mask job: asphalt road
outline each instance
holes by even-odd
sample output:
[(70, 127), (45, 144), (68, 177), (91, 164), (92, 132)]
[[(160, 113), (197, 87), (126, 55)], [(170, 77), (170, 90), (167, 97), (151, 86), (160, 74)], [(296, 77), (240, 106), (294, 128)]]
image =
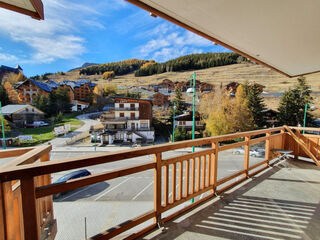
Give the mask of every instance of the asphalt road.
[[(66, 193), (56, 200), (57, 202), (66, 201), (153, 201), (153, 170), (149, 170), (127, 176), (114, 179), (92, 185)], [(244, 155), (232, 155), (232, 149), (219, 153), (218, 164), (218, 179), (225, 177), (243, 169), (243, 163)], [(86, 168), (93, 174), (119, 169), (125, 167), (151, 162), (154, 160), (152, 155), (145, 156), (111, 163), (92, 166)], [(80, 156), (85, 156), (93, 152), (74, 152), (70, 151), (64, 152), (57, 152), (53, 151), (51, 154), (51, 160)], [(164, 154), (163, 158), (166, 158), (180, 155), (188, 153), (188, 151), (172, 151)], [(53, 179), (53, 182), (70, 171), (57, 173), (52, 175)], [(250, 156), (250, 165), (252, 165), (264, 159), (262, 158), (255, 158)], [(169, 174), (171, 174), (172, 169), (169, 167)], [(177, 166), (177, 177), (179, 169)]]

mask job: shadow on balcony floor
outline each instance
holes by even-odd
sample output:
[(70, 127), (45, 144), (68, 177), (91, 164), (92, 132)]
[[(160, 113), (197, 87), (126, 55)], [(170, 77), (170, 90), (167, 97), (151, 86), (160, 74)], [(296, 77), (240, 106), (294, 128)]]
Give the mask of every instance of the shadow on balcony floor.
[(177, 218), (164, 224), (164, 231), (156, 230), (140, 239), (319, 239), (320, 233), (320, 171), (315, 165), (307, 162), (290, 160), (283, 165), (278, 165), (254, 178), (245, 182), (233, 189), (226, 192), (220, 196)]

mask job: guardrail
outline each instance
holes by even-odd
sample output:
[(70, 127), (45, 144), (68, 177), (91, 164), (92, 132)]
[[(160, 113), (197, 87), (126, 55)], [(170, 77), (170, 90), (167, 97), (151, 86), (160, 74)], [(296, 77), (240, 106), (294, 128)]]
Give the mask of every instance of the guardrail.
[[(118, 235), (150, 219), (154, 219), (154, 223), (136, 233), (132, 234), (129, 238), (135, 238), (155, 227), (159, 223), (166, 222), (174, 217), (237, 184), (265, 169), (272, 164), (272, 149), (284, 149), (288, 134), (282, 126), (278, 128), (266, 129), (220, 136), (145, 147), (129, 150), (95, 154), (77, 158), (40, 162), (34, 162), (35, 157), (23, 155), (20, 157), (25, 159), (25, 163), (33, 163), (22, 165), (14, 165), (3, 168), (0, 173), (0, 179), (3, 184), (9, 181), (20, 180), (21, 184), (21, 189), (24, 230), (23, 228), (24, 239), (29, 240), (40, 239), (40, 232), (38, 220), (37, 201), (55, 194), (120, 177), (154, 169), (154, 209), (134, 219), (130, 219), (124, 223), (93, 236), (91, 239), (108, 239)], [(68, 181), (64, 183), (54, 184), (49, 183), (37, 185), (35, 180), (40, 176), (73, 169), (118, 161), (150, 154), (154, 154), (154, 161), (147, 163), (93, 175)], [(218, 179), (218, 158), (219, 152), (235, 148), (244, 146), (243, 169), (226, 177)], [(262, 161), (250, 166), (249, 162), (250, 146), (264, 141), (265, 147), (265, 157)], [(163, 152), (184, 148), (204, 145), (212, 147), (206, 149), (176, 157), (163, 158)], [(163, 217), (167, 211), (206, 192), (207, 196), (175, 212)], [(241, 141), (225, 145), (220, 143), (233, 139), (241, 139)]]

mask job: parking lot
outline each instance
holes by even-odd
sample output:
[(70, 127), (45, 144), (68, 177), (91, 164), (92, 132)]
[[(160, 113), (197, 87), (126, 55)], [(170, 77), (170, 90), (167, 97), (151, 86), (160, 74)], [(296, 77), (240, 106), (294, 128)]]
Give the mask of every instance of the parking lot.
[[(86, 218), (88, 236), (90, 236), (124, 221), (131, 217), (137, 216), (153, 208), (153, 170), (149, 170), (143, 172), (102, 182), (71, 191), (54, 200), (55, 215), (58, 223), (58, 232), (57, 239), (72, 239), (84, 238), (84, 227), (73, 232), (73, 226), (84, 226), (84, 218)], [(243, 169), (243, 163), (244, 155), (240, 154), (233, 154), (232, 150), (219, 152), (218, 163), (218, 179), (226, 176)], [(127, 160), (93, 166), (86, 168), (93, 174), (109, 171), (153, 161), (153, 156), (149, 155), (143, 157), (133, 158)], [(84, 156), (95, 153), (92, 151), (53, 151), (51, 154), (51, 160)], [(184, 150), (167, 152), (163, 154), (163, 159), (184, 154), (191, 152), (191, 148)], [(52, 174), (52, 182), (56, 181), (60, 177), (64, 175), (70, 171)], [(257, 158), (250, 156), (251, 165), (263, 160), (263, 158)], [(172, 195), (170, 187), (169, 189), (169, 198)], [(195, 151), (203, 150), (199, 148)], [(171, 167), (169, 173), (171, 177)], [(206, 195), (201, 195), (200, 198)]]

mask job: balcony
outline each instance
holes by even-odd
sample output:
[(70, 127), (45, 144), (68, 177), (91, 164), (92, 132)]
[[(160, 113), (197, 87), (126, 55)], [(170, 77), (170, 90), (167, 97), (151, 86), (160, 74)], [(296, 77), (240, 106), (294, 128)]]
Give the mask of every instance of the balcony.
[[(0, 177), (2, 190), (0, 199), (1, 239), (54, 239), (59, 221), (52, 200), (52, 195), (58, 193), (76, 189), (135, 174), (153, 171), (153, 208), (138, 216), (127, 219), (122, 223), (96, 233), (91, 239), (107, 239), (116, 237), (133, 239), (149, 233), (148, 239), (185, 237), (192, 239), (224, 238), (233, 239), (244, 237), (251, 239), (261, 238), (266, 239), (273, 238), (316, 239), (320, 234), (319, 200), (320, 194), (318, 190), (320, 179), (319, 171), (320, 135), (302, 134), (302, 130), (320, 132), (317, 128), (284, 127), (253, 131), (145, 147), (123, 151), (94, 154), (81, 157), (50, 161), (51, 146), (0, 151), (0, 158), (15, 158), (1, 168)], [(50, 174), (75, 169), (104, 164), (108, 166), (134, 157), (143, 157), (144, 161), (137, 164), (106, 171), (108, 167), (90, 176), (52, 185)], [(229, 151), (243, 146), (244, 155), (224, 154)], [(264, 153), (264, 157), (253, 157), (251, 152), (260, 148)], [(121, 212), (127, 217), (136, 209), (132, 206), (130, 211)], [(196, 152), (189, 152), (184, 149), (196, 146)], [(180, 150), (173, 156), (168, 156), (169, 151)], [(284, 149), (294, 157), (288, 160)], [(158, 225), (166, 230), (160, 235)], [(299, 161), (301, 157), (308, 158), (309, 162)], [(112, 210), (120, 213), (123, 209), (118, 207)], [(96, 213), (102, 209), (86, 209)], [(130, 177), (123, 184), (129, 187)], [(148, 156), (152, 156), (154, 161), (146, 161)], [(79, 232), (84, 226), (77, 226)]]
[(120, 108), (119, 106), (118, 108), (114, 108), (116, 112), (117, 111), (139, 111), (139, 107), (133, 107), (135, 108), (130, 107), (126, 107)]

